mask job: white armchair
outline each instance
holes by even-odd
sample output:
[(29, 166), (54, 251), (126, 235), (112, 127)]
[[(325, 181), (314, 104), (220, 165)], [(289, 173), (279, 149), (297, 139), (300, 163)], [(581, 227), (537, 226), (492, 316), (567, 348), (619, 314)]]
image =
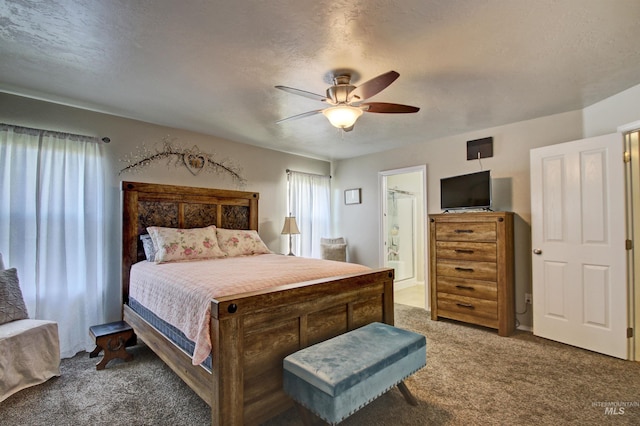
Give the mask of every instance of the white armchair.
[(60, 358), (59, 339), (57, 323), (52, 321), (29, 319), (20, 288), (16, 268), (5, 269), (0, 254), (0, 402), (17, 392), (28, 387), (42, 383), (54, 376), (60, 376)]
[(321, 238), (321, 255), (323, 259), (339, 261), (346, 262), (346, 251), (347, 245), (345, 240), (342, 236), (337, 238)]

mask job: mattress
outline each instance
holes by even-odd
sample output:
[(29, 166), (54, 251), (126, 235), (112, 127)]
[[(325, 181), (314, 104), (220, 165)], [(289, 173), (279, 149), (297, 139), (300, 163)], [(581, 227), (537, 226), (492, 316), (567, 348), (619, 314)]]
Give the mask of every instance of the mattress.
[[(211, 310), (211, 301), (217, 298), (267, 289), (284, 285), (313, 280), (369, 271), (369, 267), (349, 263), (271, 254), (182, 262), (157, 264), (145, 261), (132, 265), (130, 279), (130, 297), (137, 310), (147, 310), (164, 323), (162, 327), (169, 324), (169, 334), (177, 330), (189, 341), (193, 343), (193, 350), (185, 349), (181, 343), (175, 342), (192, 356), (192, 363), (197, 366), (205, 362), (211, 351), (210, 326)], [(178, 341), (183, 338), (178, 335)]]

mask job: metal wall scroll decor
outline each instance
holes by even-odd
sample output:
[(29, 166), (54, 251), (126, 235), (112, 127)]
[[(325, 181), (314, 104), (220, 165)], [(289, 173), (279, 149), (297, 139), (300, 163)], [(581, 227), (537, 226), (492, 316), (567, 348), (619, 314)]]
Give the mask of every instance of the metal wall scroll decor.
[(184, 148), (177, 145), (174, 138), (166, 137), (162, 139), (162, 144), (154, 149), (151, 149), (145, 145), (138, 147), (136, 152), (127, 155), (119, 161), (127, 164), (119, 173), (131, 172), (135, 173), (157, 161), (163, 160), (167, 159), (167, 166), (172, 165), (175, 167), (184, 166), (191, 173), (195, 176), (201, 173), (203, 170), (212, 173), (229, 175), (235, 182), (241, 186), (246, 185), (246, 181), (241, 175), (241, 168), (229, 159), (215, 160), (215, 154), (210, 154), (203, 152), (195, 145), (191, 148)]

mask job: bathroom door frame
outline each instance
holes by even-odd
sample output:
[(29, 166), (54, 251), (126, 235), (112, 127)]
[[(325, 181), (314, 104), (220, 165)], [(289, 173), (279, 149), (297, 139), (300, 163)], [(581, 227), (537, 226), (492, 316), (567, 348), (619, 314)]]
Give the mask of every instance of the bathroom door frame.
[(412, 173), (420, 173), (422, 182), (422, 210), (420, 215), (416, 218), (416, 222), (420, 221), (422, 225), (422, 235), (415, 235), (416, 240), (421, 238), (425, 258), (423, 262), (423, 273), (425, 289), (425, 308), (429, 311), (430, 303), (430, 288), (428, 268), (429, 251), (427, 217), (427, 164), (383, 171), (378, 172), (379, 184), (379, 264), (380, 268), (385, 265), (386, 249), (386, 229), (387, 195), (387, 179), (389, 176)]

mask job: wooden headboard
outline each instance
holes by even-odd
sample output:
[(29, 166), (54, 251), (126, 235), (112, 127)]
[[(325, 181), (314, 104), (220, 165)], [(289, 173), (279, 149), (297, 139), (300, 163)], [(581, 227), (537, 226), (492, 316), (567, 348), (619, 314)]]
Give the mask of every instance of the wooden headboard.
[(123, 196), (122, 265), (122, 282), (123, 302), (128, 303), (130, 269), (133, 264), (144, 259), (144, 253), (139, 236), (146, 233), (146, 228), (150, 226), (158, 226), (176, 228), (195, 228), (215, 225), (221, 228), (258, 230), (258, 207), (259, 193), (251, 192), (132, 182), (131, 182), (122, 181)]

